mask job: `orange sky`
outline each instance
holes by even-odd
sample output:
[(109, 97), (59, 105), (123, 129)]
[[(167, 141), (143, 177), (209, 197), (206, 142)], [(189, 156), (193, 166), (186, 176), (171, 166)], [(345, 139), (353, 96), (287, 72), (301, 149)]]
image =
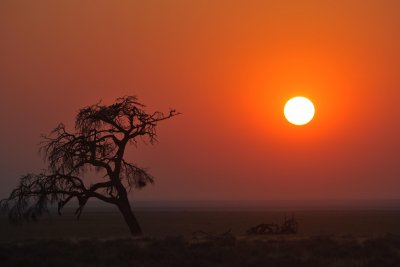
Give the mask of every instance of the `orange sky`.
[[(400, 1), (240, 1), (236, 0), (216, 1), (162, 1), (65, 1), (0, 1), (0, 119), (1, 125), (0, 198), (5, 197), (23, 173), (39, 171), (43, 164), (37, 153), (40, 133), (46, 133), (62, 121), (71, 127), (77, 109), (102, 99), (109, 104), (116, 97), (135, 94), (151, 109), (166, 110), (172, 106), (184, 114), (159, 126), (159, 145), (129, 149), (129, 159), (149, 168), (156, 178), (156, 185), (139, 192), (135, 197), (142, 200), (227, 200), (400, 199), (400, 67), (400, 34)], [(314, 102), (317, 112), (314, 121), (306, 127), (291, 126), (283, 117), (283, 107), (286, 100), (297, 95), (307, 96)]]

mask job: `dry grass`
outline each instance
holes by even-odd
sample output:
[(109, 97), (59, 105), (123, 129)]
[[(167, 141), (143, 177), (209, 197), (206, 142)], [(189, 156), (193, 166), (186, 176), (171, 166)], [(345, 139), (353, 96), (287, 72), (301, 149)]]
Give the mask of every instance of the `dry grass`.
[(0, 266), (55, 266), (59, 267), (82, 266), (219, 266), (325, 266), (400, 266), (400, 236), (394, 235), (387, 235), (382, 237), (367, 238), (335, 237), (268, 237), (256, 238), (234, 237), (228, 242), (211, 241), (195, 242), (182, 236), (158, 238), (100, 240), (91, 239), (83, 240), (36, 240), (7, 243), (0, 244)]
[[(182, 235), (186, 236), (191, 234), (195, 231), (201, 230), (209, 232), (221, 232), (231, 229), (235, 235), (242, 235), (251, 227), (263, 223), (282, 223), (284, 215), (288, 215), (292, 212), (248, 211), (139, 211), (136, 214), (145, 234), (149, 236), (162, 237), (169, 235), (177, 236)], [(129, 237), (129, 231), (118, 211), (102, 210), (93, 210), (87, 209), (78, 222), (74, 216), (72, 210), (59, 216), (54, 212), (42, 218), (36, 223), (30, 223), (19, 226), (10, 225), (6, 218), (0, 216), (0, 242), (28, 239), (49, 238), (61, 239), (66, 238), (123, 238)], [(400, 234), (400, 211), (298, 211), (294, 213), (299, 223), (299, 233), (310, 236), (350, 234), (360, 236), (383, 235), (387, 233)]]
[[(249, 237), (243, 236), (246, 229), (259, 223), (279, 223), (285, 213), (279, 212), (137, 212), (138, 217), (147, 237), (134, 240), (128, 236), (128, 231), (119, 214), (111, 212), (87, 212), (78, 223), (72, 214), (44, 217), (37, 223), (25, 224), (21, 226), (11, 226), (3, 216), (0, 221), (0, 267), (15, 266), (50, 266), (54, 267), (71, 266), (177, 266), (242, 266), (322, 266), (326, 267), (359, 266), (400, 266), (400, 211), (320, 212), (297, 212), (296, 216), (300, 225), (300, 234), (293, 236), (277, 236)], [(214, 233), (221, 233), (231, 228), (233, 234), (222, 238), (213, 239), (201, 238), (193, 239), (193, 232), (199, 230)]]

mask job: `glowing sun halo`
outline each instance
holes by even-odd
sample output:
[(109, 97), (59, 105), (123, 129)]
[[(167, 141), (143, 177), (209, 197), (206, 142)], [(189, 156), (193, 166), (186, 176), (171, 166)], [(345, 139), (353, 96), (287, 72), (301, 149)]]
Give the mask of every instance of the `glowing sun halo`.
[(308, 99), (304, 97), (294, 97), (287, 102), (284, 108), (284, 114), (287, 120), (291, 123), (295, 125), (304, 125), (309, 123), (313, 118), (315, 114), (315, 109), (313, 103)]

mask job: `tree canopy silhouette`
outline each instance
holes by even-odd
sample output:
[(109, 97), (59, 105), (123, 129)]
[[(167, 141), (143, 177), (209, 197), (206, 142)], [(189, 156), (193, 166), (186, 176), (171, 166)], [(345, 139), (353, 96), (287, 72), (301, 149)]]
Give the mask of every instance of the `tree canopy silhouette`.
[[(9, 197), (0, 202), (2, 210), (8, 213), (10, 219), (15, 222), (23, 220), (35, 219), (44, 212), (48, 211), (50, 205), (57, 204), (59, 214), (64, 206), (73, 199), (77, 199), (78, 207), (75, 213), (78, 219), (89, 198), (95, 198), (117, 206), (129, 228), (132, 235), (140, 235), (142, 232), (129, 203), (128, 193), (134, 189), (140, 189), (153, 182), (153, 177), (145, 170), (133, 163), (127, 162), (124, 157), (127, 144), (136, 144), (140, 138), (145, 138), (152, 144), (157, 140), (156, 127), (159, 122), (170, 118), (179, 114), (174, 110), (170, 110), (167, 115), (161, 112), (147, 113), (143, 106), (134, 95), (116, 99), (116, 103), (109, 105), (104, 105), (100, 103), (81, 109), (76, 116), (75, 125), (75, 132), (68, 132), (63, 124), (58, 125), (49, 135), (44, 135), (40, 150), (48, 163), (48, 169), (38, 174), (29, 174), (22, 176), (17, 187), (12, 191)], [(84, 174), (91, 170), (95, 170), (97, 174), (102, 176), (97, 183), (88, 185), (84, 181)]]

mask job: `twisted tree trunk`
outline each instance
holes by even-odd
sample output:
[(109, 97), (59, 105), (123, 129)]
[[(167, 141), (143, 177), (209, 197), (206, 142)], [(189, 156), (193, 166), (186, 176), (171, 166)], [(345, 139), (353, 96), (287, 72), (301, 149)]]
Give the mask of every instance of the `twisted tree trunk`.
[(131, 233), (131, 235), (136, 236), (142, 235), (142, 231), (140, 226), (133, 212), (132, 211), (130, 204), (127, 197), (123, 197), (121, 198), (120, 198), (118, 203), (117, 205), (119, 209), (119, 210), (123, 216), (125, 221), (129, 228)]
[[(173, 110), (165, 115), (161, 112), (147, 113), (144, 109), (144, 105), (138, 102), (137, 98), (133, 96), (127, 96), (117, 99), (116, 103), (109, 105), (97, 104), (81, 109), (75, 119), (75, 134), (67, 131), (64, 124), (60, 124), (48, 135), (43, 137), (41, 151), (48, 162), (48, 169), (38, 174), (28, 174), (22, 177), (18, 186), (13, 190), (8, 198), (0, 201), (0, 210), (8, 213), (11, 220), (18, 221), (33, 218), (46, 212), (50, 204), (57, 203), (59, 213), (67, 203), (76, 198), (79, 204), (76, 214), (78, 219), (89, 198), (95, 198), (117, 206), (130, 230), (132, 235), (141, 235), (142, 231), (128, 201), (128, 193), (133, 189), (140, 189), (153, 182), (152, 176), (135, 164), (125, 161), (124, 156), (126, 146), (131, 143), (136, 143), (138, 138), (147, 138), (152, 145), (156, 140), (156, 127), (157, 123), (180, 114)], [(93, 184), (88, 187), (83, 180), (83, 174), (91, 170), (105, 174), (102, 180)]]

